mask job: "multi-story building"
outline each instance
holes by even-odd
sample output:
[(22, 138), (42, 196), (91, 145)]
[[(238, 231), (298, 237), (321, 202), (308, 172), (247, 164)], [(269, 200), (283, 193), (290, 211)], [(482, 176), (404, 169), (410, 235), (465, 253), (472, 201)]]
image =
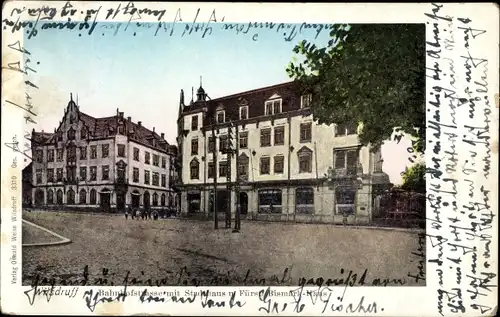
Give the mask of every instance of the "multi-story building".
[(168, 144), (163, 133), (159, 134), (144, 127), (141, 122), (133, 123), (131, 117), (125, 118), (124, 113), (117, 110), (116, 115), (109, 117), (95, 118), (80, 111), (79, 107), (71, 98), (65, 110), (64, 115), (58, 127), (54, 129), (54, 133), (32, 131), (32, 191), (34, 207), (77, 209), (92, 208), (108, 211), (124, 211), (127, 206), (140, 209), (155, 209), (166, 210), (175, 207), (175, 194), (171, 187), (171, 158), (176, 156), (176, 147)]
[[(310, 107), (314, 101), (312, 94), (300, 91), (296, 83), (290, 82), (214, 99), (210, 98), (200, 85), (195, 99), (188, 104), (184, 104), (184, 94), (181, 90), (178, 123), (178, 139), (181, 181), (181, 210), (183, 214), (204, 213), (208, 216), (214, 210), (213, 193), (216, 193), (215, 209), (220, 213), (230, 208), (232, 215), (239, 207), (243, 218), (295, 221), (342, 222), (347, 213), (349, 222), (361, 223), (370, 221), (373, 199), (378, 191), (390, 186), (388, 175), (382, 172), (382, 160), (380, 151), (360, 144), (357, 135), (358, 125), (354, 123), (349, 125), (326, 125), (314, 123)], [(235, 134), (232, 147), (236, 150), (234, 155), (227, 155), (225, 150), (229, 145), (227, 132)]]

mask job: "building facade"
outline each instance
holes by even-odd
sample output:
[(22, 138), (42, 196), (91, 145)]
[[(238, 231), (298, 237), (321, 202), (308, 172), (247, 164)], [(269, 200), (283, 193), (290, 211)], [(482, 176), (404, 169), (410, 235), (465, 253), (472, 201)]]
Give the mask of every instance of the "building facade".
[[(314, 99), (311, 93), (300, 92), (296, 83), (290, 82), (223, 97), (212, 100), (200, 85), (195, 99), (185, 105), (183, 91), (181, 91), (178, 121), (178, 138), (180, 169), (181, 214), (205, 213), (208, 217), (215, 210), (222, 213), (229, 208), (233, 215), (238, 207), (244, 219), (340, 223), (346, 220), (351, 223), (365, 223), (370, 221), (374, 197), (381, 191), (391, 186), (388, 175), (382, 172), (382, 162), (381, 153), (359, 143), (357, 135), (358, 125), (321, 125), (314, 122), (310, 108)], [(231, 141), (236, 152), (230, 156), (224, 152)], [(216, 189), (216, 201), (212, 198)]]
[(168, 144), (163, 133), (161, 135), (142, 126), (141, 121), (133, 123), (131, 117), (125, 118), (118, 108), (115, 116), (96, 118), (81, 112), (78, 105), (71, 98), (65, 110), (64, 115), (58, 127), (51, 133), (33, 131), (31, 139), (32, 145), (32, 201), (35, 208), (80, 210), (84, 209), (99, 210), (107, 212), (122, 212), (129, 207), (141, 210), (154, 209), (165, 212), (175, 209), (175, 193), (171, 186), (171, 162), (177, 151), (176, 146)]

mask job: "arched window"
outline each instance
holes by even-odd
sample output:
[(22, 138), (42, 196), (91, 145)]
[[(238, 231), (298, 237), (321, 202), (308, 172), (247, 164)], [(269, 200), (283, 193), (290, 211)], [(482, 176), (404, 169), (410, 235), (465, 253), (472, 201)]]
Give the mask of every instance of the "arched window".
[(85, 189), (81, 189), (79, 195), (79, 203), (82, 204), (86, 204), (87, 193)]
[(60, 188), (57, 192), (56, 196), (57, 202), (58, 205), (62, 205), (63, 203), (63, 192)]
[(74, 205), (75, 203), (75, 191), (74, 193), (73, 189), (69, 189), (67, 193), (67, 204), (70, 205)]
[(95, 189), (91, 189), (90, 194), (90, 204), (92, 205), (96, 205), (97, 203), (97, 194)]
[(199, 179), (199, 162), (195, 157), (190, 163), (190, 178), (193, 179)]
[(314, 189), (311, 187), (307, 187), (303, 188), (297, 188), (295, 198), (296, 196), (296, 213), (308, 214), (312, 214), (314, 210)]
[(163, 193), (161, 196), (161, 206), (165, 206), (166, 202), (166, 195)]
[(40, 189), (37, 189), (35, 192), (35, 205), (43, 205), (44, 203), (44, 191)]
[(155, 193), (153, 195), (153, 206), (157, 206), (158, 204), (158, 195), (159, 194)]
[(169, 194), (169, 199), (168, 206), (170, 207), (174, 205), (173, 197), (172, 194)]
[(52, 189), (49, 189), (47, 193), (47, 204), (54, 204), (54, 193)]

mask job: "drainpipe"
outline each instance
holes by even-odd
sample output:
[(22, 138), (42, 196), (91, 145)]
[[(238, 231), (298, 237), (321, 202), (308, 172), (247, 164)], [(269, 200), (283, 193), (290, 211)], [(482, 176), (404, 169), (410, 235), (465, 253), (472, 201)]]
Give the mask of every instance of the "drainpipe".
[[(288, 124), (288, 168), (287, 175), (288, 179), (287, 184), (287, 222), (289, 219), (289, 214), (290, 208), (289, 204), (290, 200), (290, 184), (291, 174), (290, 176), (291, 170), (291, 118), (289, 113), (287, 118)], [(293, 215), (293, 220), (295, 223), (296, 213), (296, 208), (294, 208)]]

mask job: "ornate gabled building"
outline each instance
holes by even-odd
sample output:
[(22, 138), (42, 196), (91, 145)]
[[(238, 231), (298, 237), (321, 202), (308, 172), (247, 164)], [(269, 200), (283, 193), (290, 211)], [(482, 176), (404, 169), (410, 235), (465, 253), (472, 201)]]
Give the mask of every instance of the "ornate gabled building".
[[(377, 193), (391, 186), (388, 175), (382, 172), (382, 160), (380, 150), (375, 151), (369, 146), (361, 146), (357, 136), (358, 125), (321, 125), (314, 122), (310, 108), (314, 100), (314, 95), (300, 90), (296, 83), (289, 82), (218, 98), (212, 100), (200, 85), (195, 99), (185, 105), (183, 90), (180, 99), (178, 122), (178, 142), (181, 166), (181, 210), (183, 214), (204, 213), (208, 216), (215, 208), (219, 213), (229, 209), (233, 215), (238, 207), (243, 217), (248, 219), (317, 222), (344, 222), (343, 215), (348, 214), (348, 222), (359, 223), (370, 221), (373, 199)], [(233, 142), (234, 155), (226, 155), (229, 142)], [(228, 140), (233, 132), (234, 141)], [(212, 201), (215, 192), (216, 202)]]
[(33, 131), (31, 136), (32, 154), (32, 201), (35, 208), (75, 209), (93, 209), (110, 212), (123, 211), (128, 207), (143, 209), (157, 209), (165, 212), (176, 209), (176, 197), (171, 185), (173, 171), (171, 163), (177, 152), (177, 148), (166, 141), (163, 133), (159, 134), (144, 127), (141, 122), (134, 123), (130, 117), (126, 118), (118, 108), (115, 116), (96, 118), (82, 112), (71, 96), (59, 126), (51, 133)]

